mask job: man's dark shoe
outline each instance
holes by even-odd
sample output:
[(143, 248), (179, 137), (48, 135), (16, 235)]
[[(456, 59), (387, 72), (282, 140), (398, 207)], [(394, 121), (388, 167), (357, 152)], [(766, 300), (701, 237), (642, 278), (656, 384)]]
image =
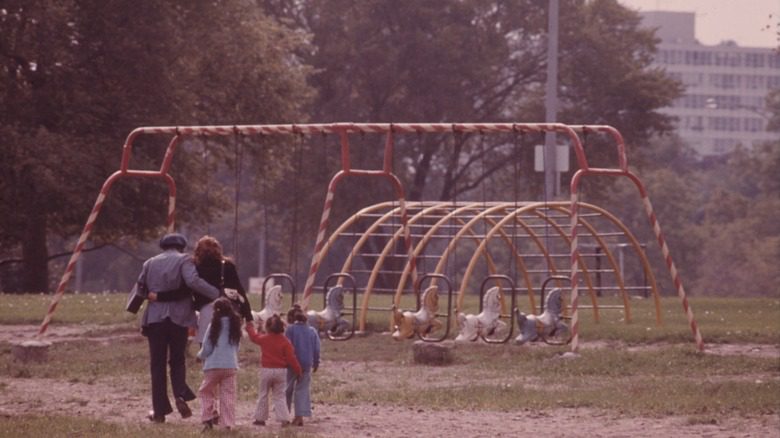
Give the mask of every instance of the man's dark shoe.
[(258, 420), (254, 420), (253, 425), (260, 426), (265, 426), (265, 421)]
[(155, 415), (153, 411), (150, 411), (147, 417), (148, 420), (154, 423), (164, 423), (165, 421), (165, 416), (163, 415)]
[(176, 403), (176, 407), (182, 418), (188, 418), (192, 416), (192, 412), (188, 405), (187, 404), (181, 397), (177, 397), (175, 403)]

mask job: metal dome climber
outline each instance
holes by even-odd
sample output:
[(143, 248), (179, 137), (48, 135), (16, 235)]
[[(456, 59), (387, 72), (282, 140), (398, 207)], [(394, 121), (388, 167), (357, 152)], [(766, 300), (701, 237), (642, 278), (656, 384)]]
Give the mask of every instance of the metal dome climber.
[[(409, 260), (434, 259), (437, 263), (431, 273), (442, 276), (446, 270), (446, 264), (459, 242), (474, 243), (474, 249), (457, 292), (456, 311), (461, 311), (474, 269), (480, 260), (484, 260), (490, 275), (498, 275), (499, 270), (492, 254), (500, 253), (513, 264), (521, 275), (532, 311), (539, 309), (534, 295), (542, 282), (531, 279), (549, 270), (556, 276), (567, 269), (550, 250), (536, 230), (549, 224), (556, 234), (552, 237), (562, 240), (565, 247), (569, 248), (570, 240), (559, 220), (570, 218), (569, 205), (564, 202), (488, 202), (445, 202), (433, 203), (429, 202), (407, 202), (409, 228), (423, 230), (410, 234), (415, 244)], [(364, 208), (349, 218), (334, 230), (321, 252), (326, 256), (339, 239), (357, 239), (351, 245), (352, 250), (342, 264), (341, 272), (364, 272), (369, 274), (367, 280), (360, 288), (363, 292), (360, 320), (360, 330), (364, 330), (372, 292), (377, 291), (376, 282), (379, 275), (389, 270), (384, 263), (392, 257), (391, 251), (404, 236), (400, 227), (390, 236), (386, 230), (392, 217), (398, 217), (401, 211), (389, 202), (385, 202)], [(660, 301), (657, 284), (648, 260), (638, 241), (626, 226), (606, 210), (591, 204), (581, 203), (581, 208), (587, 212), (577, 220), (586, 233), (580, 238), (592, 240), (600, 252), (578, 255), (591, 302), (595, 321), (599, 321), (599, 306), (596, 290), (604, 290), (604, 286), (594, 286), (593, 277), (584, 258), (605, 257), (611, 268), (598, 273), (608, 273), (615, 277), (615, 288), (620, 293), (627, 322), (631, 322), (631, 310), (628, 297), (629, 289), (640, 289), (644, 286), (626, 286), (610, 243), (616, 240), (627, 241), (646, 275), (655, 302), (657, 324), (661, 323)], [(394, 290), (380, 290), (394, 293), (394, 304), (399, 307), (402, 295), (407, 291), (416, 266), (407, 262)], [(367, 253), (363, 246), (375, 236), (387, 236), (385, 246), (377, 253)], [(364, 271), (352, 268), (356, 258), (376, 260)], [(440, 253), (432, 254), (430, 243), (437, 240), (445, 241), (446, 245)], [(512, 239), (528, 241), (528, 249), (538, 252), (523, 251)], [(454, 237), (448, 234), (450, 221), (460, 224)], [(486, 224), (488, 231), (482, 235), (478, 233), (479, 224)], [(532, 267), (541, 256), (543, 260), (542, 266)], [(524, 232), (514, 232), (514, 226), (519, 226)], [(356, 234), (353, 229), (365, 230)], [(597, 226), (593, 223), (597, 221), (603, 222)]]
[[(571, 201), (567, 203), (525, 203), (485, 202), (483, 210), (479, 203), (455, 203), (426, 205), (425, 210), (438, 211), (463, 224), (453, 240), (448, 243), (447, 248), (470, 235), (481, 240), (469, 262), (469, 274), (481, 257), (489, 267), (493, 240), (503, 241), (513, 254), (518, 253), (504, 227), (508, 226), (523, 230), (524, 239), (539, 247), (538, 236), (533, 233), (534, 222), (542, 222), (557, 234), (561, 245), (567, 245), (571, 286), (570, 310), (571, 314), (571, 350), (577, 352), (579, 347), (579, 278), (580, 272), (593, 301), (593, 288), (579, 244), (580, 239), (591, 239), (607, 254), (611, 254), (605, 234), (592, 227), (588, 214), (598, 214), (628, 239), (635, 249), (637, 244), (626, 228), (609, 213), (579, 201), (578, 187), (585, 176), (627, 177), (637, 187), (645, 212), (659, 245), (699, 350), (703, 350), (703, 341), (684, 289), (646, 191), (638, 176), (629, 170), (622, 137), (616, 129), (602, 125), (531, 124), (527, 123), (379, 124), (335, 123), (336, 124), (195, 126), (145, 127), (134, 129), (125, 140), (120, 168), (104, 182), (38, 332), (39, 337), (44, 334), (69, 281), (75, 265), (113, 183), (124, 177), (138, 177), (160, 179), (167, 183), (169, 194), (167, 229), (174, 230), (176, 187), (173, 177), (169, 173), (172, 158), (183, 137), (197, 135), (213, 136), (244, 135), (294, 135), (329, 134), (338, 135), (341, 148), (341, 168), (332, 178), (328, 186), (311, 262), (301, 301), (303, 308), (308, 307), (318, 270), (327, 253), (328, 226), (336, 188), (344, 178), (356, 176), (381, 179), (389, 183), (395, 194), (389, 205), (394, 208), (386, 218), (399, 219), (398, 238), (403, 239), (407, 259), (404, 272), (414, 285), (418, 277), (416, 257), (423, 255), (423, 246), (413, 244), (411, 228), (416, 222), (409, 216), (414, 208), (418, 215), (422, 206), (406, 201), (404, 188), (392, 169), (394, 136), (401, 134), (531, 133), (556, 132), (567, 138), (574, 151), (578, 167), (570, 182)], [(356, 133), (385, 135), (384, 160), (382, 169), (354, 169), (351, 162), (349, 136)], [(171, 137), (159, 170), (138, 170), (129, 168), (134, 142), (140, 135), (166, 135)], [(617, 166), (613, 168), (590, 168), (579, 136), (587, 133), (601, 133), (612, 137), (617, 155)], [(526, 260), (516, 256), (515, 262), (518, 272), (532, 273)], [(553, 254), (539, 249), (552, 272)], [(484, 235), (478, 236), (473, 228), (476, 223), (484, 224)], [(625, 297), (625, 286), (615, 273), (619, 290)], [(564, 225), (554, 219), (569, 219), (568, 234)], [(461, 281), (458, 297), (464, 292), (467, 281)], [(450, 256), (449, 252), (439, 258), (439, 266)], [(524, 275), (526, 289), (533, 279)], [(647, 270), (646, 258), (640, 257), (643, 267)], [(608, 261), (614, 268), (614, 257), (607, 256)], [(555, 266), (556, 273), (567, 270)], [(653, 280), (653, 294), (658, 304)], [(369, 295), (364, 293), (364, 306)], [(434, 239), (435, 230), (427, 240)], [(402, 290), (405, 280), (397, 286)], [(594, 315), (599, 311), (594, 304)], [(438, 265), (435, 272), (443, 271)], [(586, 212), (580, 217), (580, 209)]]

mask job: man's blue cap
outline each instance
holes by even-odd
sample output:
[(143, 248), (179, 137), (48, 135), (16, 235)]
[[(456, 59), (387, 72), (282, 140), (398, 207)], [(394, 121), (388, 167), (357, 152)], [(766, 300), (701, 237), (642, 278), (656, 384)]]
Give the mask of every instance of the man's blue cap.
[(186, 248), (188, 243), (186, 237), (179, 233), (169, 233), (162, 237), (159, 243), (160, 248), (165, 249), (174, 248), (178, 249), (182, 251)]

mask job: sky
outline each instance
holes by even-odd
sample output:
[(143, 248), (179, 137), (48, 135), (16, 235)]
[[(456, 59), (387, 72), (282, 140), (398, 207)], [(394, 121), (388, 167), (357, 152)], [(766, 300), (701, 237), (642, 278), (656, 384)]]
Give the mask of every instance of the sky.
[(707, 45), (715, 45), (724, 40), (732, 40), (745, 47), (776, 47), (780, 46), (778, 21), (780, 23), (780, 0), (619, 0), (620, 3), (635, 10), (646, 11), (660, 10), (664, 11), (695, 12), (695, 36), (700, 43)]

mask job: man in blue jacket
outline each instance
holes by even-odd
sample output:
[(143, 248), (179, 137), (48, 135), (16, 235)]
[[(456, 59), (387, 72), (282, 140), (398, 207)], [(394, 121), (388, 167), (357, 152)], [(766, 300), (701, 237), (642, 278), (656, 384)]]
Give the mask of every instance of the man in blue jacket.
[(166, 375), (166, 362), (170, 363), (170, 379), (177, 409), (184, 419), (193, 414), (186, 403), (197, 398), (186, 382), (186, 368), (185, 357), (189, 327), (195, 327), (197, 323), (192, 297), (188, 294), (174, 301), (157, 301), (155, 292), (174, 290), (186, 285), (194, 292), (214, 300), (219, 296), (220, 291), (199, 277), (190, 256), (183, 253), (187, 245), (187, 240), (182, 234), (172, 233), (162, 237), (159, 244), (163, 252), (147, 260), (137, 281), (148, 289), (148, 304), (142, 318), (142, 332), (148, 339), (150, 355), (150, 367), (153, 411), (149, 413), (148, 420), (159, 424), (165, 421), (165, 416), (173, 411), (167, 392)]

